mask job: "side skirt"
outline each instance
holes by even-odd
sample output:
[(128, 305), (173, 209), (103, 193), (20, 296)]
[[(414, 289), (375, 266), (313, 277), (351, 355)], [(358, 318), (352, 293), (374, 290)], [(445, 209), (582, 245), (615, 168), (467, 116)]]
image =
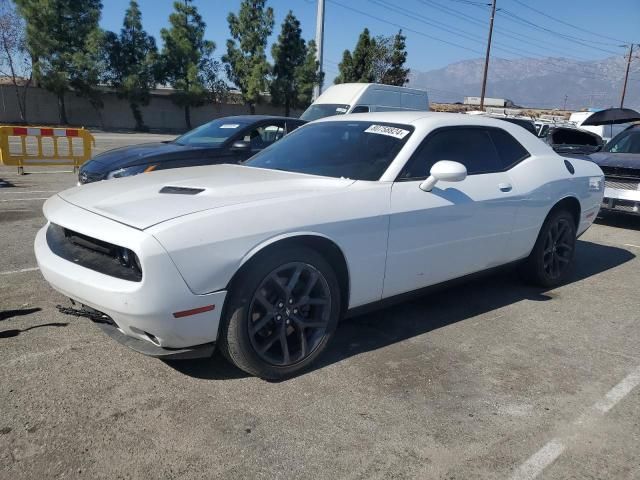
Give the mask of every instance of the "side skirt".
[(492, 275), (501, 272), (512, 270), (524, 261), (524, 259), (520, 259), (509, 263), (470, 274), (450, 280), (386, 298), (370, 303), (349, 309), (343, 316), (343, 319), (355, 317), (360, 315), (391, 306), (420, 297), (432, 294), (436, 292), (480, 278)]

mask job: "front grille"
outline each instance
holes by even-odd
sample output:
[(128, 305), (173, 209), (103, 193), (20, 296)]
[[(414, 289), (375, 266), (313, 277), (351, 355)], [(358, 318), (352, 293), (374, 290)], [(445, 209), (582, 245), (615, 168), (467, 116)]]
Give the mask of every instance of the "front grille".
[(613, 177), (605, 177), (605, 187), (617, 189), (637, 191), (640, 183), (640, 179), (636, 179)]
[(142, 281), (142, 274), (136, 254), (131, 250), (78, 233), (55, 224), (50, 224), (46, 236), (48, 245), (52, 252), (60, 257), (89, 269), (120, 279), (138, 282)]

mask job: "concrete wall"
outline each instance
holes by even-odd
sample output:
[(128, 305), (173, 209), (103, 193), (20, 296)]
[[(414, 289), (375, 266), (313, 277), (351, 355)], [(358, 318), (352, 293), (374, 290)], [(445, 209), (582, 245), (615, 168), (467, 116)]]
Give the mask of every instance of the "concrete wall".
[[(67, 116), (73, 126), (95, 127), (109, 129), (134, 129), (135, 123), (127, 102), (119, 98), (113, 93), (107, 92), (103, 94), (104, 108), (101, 112), (102, 122), (97, 113), (85, 99), (77, 97), (72, 91), (65, 96)], [(150, 104), (142, 109), (144, 121), (149, 128), (162, 131), (186, 131), (183, 109), (175, 105), (167, 94), (154, 94)], [(27, 97), (27, 122), (34, 125), (54, 125), (58, 123), (57, 99), (54, 95), (43, 89), (30, 87)], [(194, 127), (218, 117), (249, 114), (248, 107), (241, 104), (227, 103), (216, 105), (212, 104), (191, 109), (191, 120)], [(10, 124), (20, 122), (15, 92), (12, 86), (0, 84), (0, 124)], [(257, 106), (256, 113), (263, 114), (284, 115), (284, 109), (266, 103)], [(292, 111), (291, 116), (297, 116), (302, 112)]]

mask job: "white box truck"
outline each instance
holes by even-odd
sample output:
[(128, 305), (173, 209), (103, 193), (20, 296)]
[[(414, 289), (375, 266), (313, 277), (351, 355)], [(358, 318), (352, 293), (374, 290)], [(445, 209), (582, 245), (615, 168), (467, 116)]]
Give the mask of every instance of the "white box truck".
[(346, 83), (331, 86), (320, 95), (299, 118), (310, 121), (329, 116), (351, 113), (356, 113), (390, 111), (429, 111), (428, 95), (426, 91), (404, 87), (378, 84), (362, 83)]

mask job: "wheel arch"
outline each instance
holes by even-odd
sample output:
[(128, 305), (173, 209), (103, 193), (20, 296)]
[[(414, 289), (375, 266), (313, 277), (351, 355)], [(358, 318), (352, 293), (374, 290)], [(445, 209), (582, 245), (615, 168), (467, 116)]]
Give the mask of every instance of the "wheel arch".
[(251, 249), (242, 259), (238, 268), (226, 286), (227, 291), (231, 291), (238, 280), (251, 262), (254, 259), (259, 255), (264, 255), (273, 249), (295, 245), (310, 248), (316, 251), (324, 257), (334, 269), (337, 277), (341, 292), (341, 308), (343, 313), (348, 309), (350, 293), (350, 276), (348, 263), (345, 255), (343, 251), (335, 241), (326, 235), (315, 232), (293, 232), (276, 236), (262, 242)]
[(565, 209), (569, 211), (573, 217), (575, 226), (577, 231), (580, 226), (581, 213), (582, 207), (577, 197), (573, 195), (568, 195), (556, 202), (549, 212), (545, 218), (545, 221), (553, 213), (561, 209)]

